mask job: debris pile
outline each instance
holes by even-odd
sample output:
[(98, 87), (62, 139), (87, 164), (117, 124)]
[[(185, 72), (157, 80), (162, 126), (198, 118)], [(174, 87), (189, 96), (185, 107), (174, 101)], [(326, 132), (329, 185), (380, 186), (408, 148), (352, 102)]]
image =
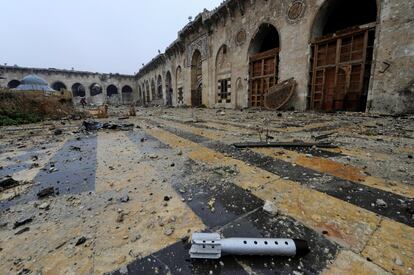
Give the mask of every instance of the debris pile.
[(135, 125), (133, 124), (121, 124), (107, 123), (103, 123), (95, 121), (84, 121), (80, 129), (81, 131), (92, 132), (102, 130), (114, 130), (125, 131), (129, 131), (133, 130)]
[(39, 122), (46, 119), (60, 119), (75, 115), (77, 116), (84, 117), (84, 113), (76, 111), (70, 99), (63, 98), (58, 96), (46, 96), (42, 93), (15, 93), (0, 90), (0, 126), (26, 124)]

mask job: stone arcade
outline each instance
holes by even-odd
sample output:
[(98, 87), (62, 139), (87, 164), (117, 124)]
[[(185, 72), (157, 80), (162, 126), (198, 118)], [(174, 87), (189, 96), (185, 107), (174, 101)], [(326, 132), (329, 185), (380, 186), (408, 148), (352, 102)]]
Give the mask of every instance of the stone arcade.
[(264, 97), (275, 84), (293, 77), (297, 83), (297, 89), (286, 108), (301, 111), (309, 110), (324, 111), (356, 111), (393, 114), (414, 113), (414, 5), (413, 0), (276, 0), (226, 0), (219, 7), (212, 11), (205, 10), (179, 32), (178, 37), (170, 46), (147, 64), (134, 76), (114, 74), (105, 74), (49, 69), (34, 69), (4, 66), (0, 66), (0, 86), (12, 88), (17, 86), (23, 77), (31, 73), (37, 74), (48, 82), (56, 90), (67, 89), (73, 92), (74, 97), (85, 96), (89, 102), (98, 104), (106, 101), (113, 104), (126, 103), (221, 108), (264, 107)]
[(160, 87), (162, 87), (164, 102), (171, 95), (173, 105), (199, 106), (232, 108), (263, 107), (263, 97), (274, 84), (293, 77), (299, 85), (288, 107), (296, 110), (339, 111), (364, 111), (384, 113), (408, 113), (414, 111), (414, 65), (414, 23), (413, 19), (414, 7), (413, 1), (355, 0), (284, 0), (275, 1), (253, 0), (228, 0), (211, 12), (206, 10), (181, 30), (177, 39), (166, 49), (165, 53), (157, 56), (137, 73), (139, 95), (147, 102), (161, 99)]
[(103, 74), (88, 72), (69, 70), (45, 69), (25, 68), (14, 66), (0, 66), (0, 75), (4, 79), (0, 79), (0, 87), (6, 87), (10, 89), (18, 88), (23, 78), (33, 74), (42, 78), (47, 81), (54, 90), (58, 91), (67, 90), (72, 92), (74, 99), (74, 103), (79, 103), (81, 97), (85, 97), (89, 103), (100, 104), (106, 102), (114, 104), (128, 104), (139, 101), (138, 95), (136, 91), (136, 82), (135, 77), (131, 75), (109, 74)]

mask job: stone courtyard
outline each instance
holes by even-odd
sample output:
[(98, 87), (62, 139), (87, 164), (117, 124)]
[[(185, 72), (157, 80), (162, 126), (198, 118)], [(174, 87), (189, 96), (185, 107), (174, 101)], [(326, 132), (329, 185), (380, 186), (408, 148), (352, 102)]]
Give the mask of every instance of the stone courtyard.
[[(220, 110), (201, 109), (138, 108), (136, 117), (124, 117), (127, 108), (110, 108), (110, 118), (98, 121), (119, 124), (133, 124), (117, 130), (106, 129), (87, 131), (79, 120), (64, 120), (19, 126), (1, 127), (0, 132), (0, 177), (9, 176), (16, 183), (0, 191), (0, 274), (306, 274), (413, 274), (414, 264), (414, 159), (414, 116), (379, 116), (357, 113), (322, 114), (315, 113)], [(308, 241), (311, 252), (303, 257), (225, 257), (218, 261), (191, 260), (188, 252), (191, 232), (218, 232), (227, 237), (262, 237), (301, 238)], [(239, 142), (330, 142), (339, 148), (295, 147), (238, 149), (232, 145)]]
[[(75, 3), (77, 20), (71, 20), (65, 31), (73, 44), (58, 40), (63, 30), (55, 31), (47, 50), (41, 57), (66, 66), (75, 62), (76, 51), (84, 54), (78, 65), (94, 69), (93, 60), (101, 62), (100, 68), (134, 63), (134, 74), (102, 73), (83, 70), (32, 67), (24, 50), (11, 49), (28, 60), (25, 66), (0, 65), (0, 274), (252, 274), (414, 274), (414, 0), (393, 0), (225, 0), (215, 8), (188, 17), (175, 37), (156, 32), (155, 24), (166, 29), (179, 21), (175, 12), (188, 9), (168, 8), (165, 1), (148, 13), (142, 7), (128, 8), (125, 2), (112, 9), (109, 4), (94, 6), (93, 13)], [(193, 233), (212, 233), (223, 238), (238, 238), (238, 249), (252, 248), (246, 256), (225, 255), (223, 242), (193, 238)], [(293, 243), (296, 255), (274, 256), (251, 256), (253, 249), (287, 251)], [(195, 245), (211, 258), (221, 248), (224, 256), (217, 260), (193, 259)], [(42, 31), (58, 23), (53, 16), (44, 18), (46, 26), (36, 28)], [(44, 10), (59, 17), (64, 9), (52, 12), (54, 2), (50, 1)], [(60, 55), (52, 53), (64, 46), (74, 49)], [(175, 40), (163, 41), (165, 50), (160, 50), (155, 39)], [(19, 18), (29, 17), (21, 11), (36, 13), (19, 7)], [(89, 40), (77, 39), (71, 35), (84, 33)], [(45, 39), (44, 33), (35, 31), (35, 37)], [(105, 43), (99, 43), (99, 35), (105, 35)], [(148, 41), (153, 52), (145, 53)], [(154, 23), (144, 17), (147, 13), (153, 17)], [(80, 21), (83, 9), (86, 22)], [(311, 251), (303, 256), (298, 250)], [(309, 249), (296, 245), (306, 243)], [(41, 45), (33, 40), (28, 45)]]

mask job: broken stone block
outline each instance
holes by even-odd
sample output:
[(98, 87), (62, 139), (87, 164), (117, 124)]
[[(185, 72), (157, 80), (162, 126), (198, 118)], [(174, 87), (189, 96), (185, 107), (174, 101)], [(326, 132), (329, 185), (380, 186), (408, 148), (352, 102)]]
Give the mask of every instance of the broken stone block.
[(164, 233), (166, 236), (170, 236), (174, 233), (175, 229), (172, 227), (167, 228), (164, 232)]
[(377, 207), (386, 208), (388, 206), (386, 202), (385, 201), (381, 199), (377, 199), (376, 204)]
[(76, 243), (75, 246), (78, 246), (84, 244), (86, 241), (87, 240), (86, 237), (83, 236), (79, 238)]
[(50, 204), (46, 202), (42, 204), (39, 206), (39, 209), (44, 210), (49, 210), (50, 206)]
[(270, 201), (266, 201), (264, 207), (263, 205), (263, 210), (268, 213), (274, 215), (278, 215), (279, 212), (277, 208), (274, 203)]
[(6, 176), (6, 177), (0, 179), (0, 191), (6, 190), (17, 186), (21, 183), (20, 182), (15, 180), (11, 177), (10, 176)]
[(37, 197), (40, 199), (55, 195), (55, 191), (53, 187), (49, 187), (44, 189), (39, 192), (38, 191)]
[(20, 235), (31, 230), (30, 229), (29, 227), (26, 227), (16, 232), (15, 235)]
[(121, 202), (125, 203), (129, 201), (130, 199), (128, 195), (125, 195), (121, 197), (120, 200)]

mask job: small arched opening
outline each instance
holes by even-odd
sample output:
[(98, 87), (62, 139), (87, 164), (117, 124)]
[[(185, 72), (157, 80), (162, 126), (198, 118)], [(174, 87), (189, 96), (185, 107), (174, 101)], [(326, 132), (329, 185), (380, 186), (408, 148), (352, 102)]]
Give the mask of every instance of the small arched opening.
[(311, 32), (311, 40), (312, 53), (310, 77), (310, 100), (309, 104), (311, 109), (325, 111), (364, 111), (366, 107), (373, 56), (378, 9), (376, 0), (326, 0), (316, 15)]
[(85, 88), (82, 84), (78, 83), (74, 83), (76, 84), (72, 85), (72, 91), (73, 97), (84, 97), (86, 96), (86, 92)]
[(202, 62), (202, 58), (201, 54), (199, 50), (195, 50), (192, 57), (191, 70), (191, 103), (192, 107), (198, 107), (202, 106), (202, 93), (203, 81)]
[(118, 89), (114, 84), (113, 86), (112, 84), (108, 86), (107, 89), (107, 96), (110, 97), (118, 95)]
[(103, 92), (102, 86), (96, 83), (95, 83), (91, 85), (89, 89), (90, 89), (90, 92), (91, 96), (96, 96), (102, 94)]
[(274, 85), (276, 85), (278, 81), (278, 71), (280, 44), (279, 34), (276, 28), (270, 24), (262, 24), (251, 41), (249, 48), (250, 85), (249, 90), (249, 107), (264, 107), (264, 97)]
[(60, 81), (56, 81), (58, 82), (54, 82), (52, 85), (52, 89), (56, 91), (61, 92), (66, 91), (67, 89), (66, 85), (62, 82)]
[(14, 89), (18, 87), (21, 83), (19, 80), (10, 80), (12, 81), (8, 82), (7, 87), (10, 89)]

